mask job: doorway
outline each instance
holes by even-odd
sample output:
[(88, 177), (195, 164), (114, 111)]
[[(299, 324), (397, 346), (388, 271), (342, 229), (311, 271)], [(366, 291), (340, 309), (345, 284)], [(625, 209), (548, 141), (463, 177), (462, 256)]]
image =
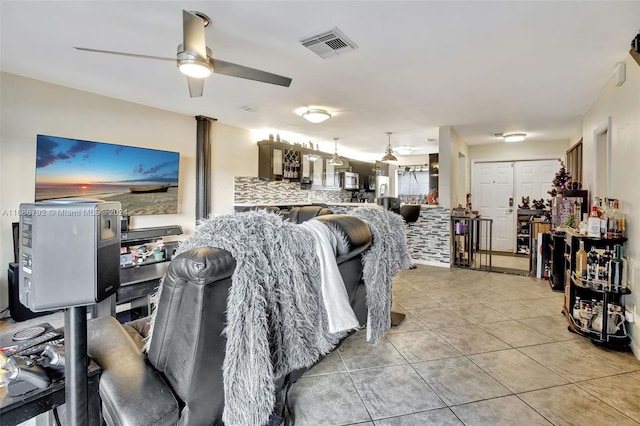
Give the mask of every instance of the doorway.
[[(481, 217), (493, 219), (492, 254), (492, 267), (495, 271), (528, 275), (530, 270), (530, 250), (516, 250), (524, 245), (528, 248), (534, 246), (532, 240), (527, 241), (523, 239), (537, 237), (528, 234), (529, 228), (525, 220), (525, 232), (517, 232), (519, 213), (532, 213), (528, 210), (535, 210), (534, 200), (546, 200), (551, 196), (547, 193), (551, 189), (553, 179), (560, 166), (559, 158), (546, 160), (531, 160), (496, 162), (482, 162), (474, 163), (473, 168), (472, 192), (473, 208), (479, 211)], [(523, 204), (522, 197), (528, 197), (528, 206)]]

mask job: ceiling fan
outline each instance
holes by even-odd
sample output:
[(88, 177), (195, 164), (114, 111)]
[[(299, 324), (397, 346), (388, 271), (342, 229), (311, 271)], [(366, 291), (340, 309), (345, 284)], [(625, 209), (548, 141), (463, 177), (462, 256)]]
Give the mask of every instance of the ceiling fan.
[(200, 12), (183, 10), (183, 43), (178, 46), (177, 59), (139, 54), (79, 47), (73, 47), (77, 50), (141, 58), (176, 62), (179, 69), (186, 76), (191, 97), (199, 97), (203, 95), (204, 79), (212, 73), (222, 74), (252, 80), (288, 87), (293, 79), (287, 77), (213, 58), (211, 50), (206, 46), (205, 29), (210, 24), (210, 19), (204, 14)]

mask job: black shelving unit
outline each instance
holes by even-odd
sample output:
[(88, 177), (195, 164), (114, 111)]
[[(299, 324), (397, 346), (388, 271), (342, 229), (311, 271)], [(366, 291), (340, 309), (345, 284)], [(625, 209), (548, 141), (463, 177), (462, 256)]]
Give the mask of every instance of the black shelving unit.
[[(577, 277), (575, 273), (576, 261), (576, 252), (579, 246), (579, 241), (584, 241), (585, 251), (589, 252), (592, 247), (600, 249), (626, 243), (627, 238), (599, 238), (587, 237), (569, 229), (565, 236), (565, 277), (566, 281), (564, 303), (562, 312), (568, 321), (568, 330), (590, 339), (596, 344), (613, 348), (626, 349), (631, 341), (627, 331), (627, 325), (624, 313), (624, 296), (632, 293), (627, 287), (619, 290), (607, 288), (603, 283), (596, 281), (588, 281)], [(579, 310), (578, 314), (574, 314), (574, 305), (578, 297), (583, 305), (593, 305), (584, 312), (584, 308)], [(609, 322), (616, 318), (619, 322), (616, 327), (610, 327)], [(594, 327), (595, 319), (597, 315), (601, 316), (599, 325)], [(599, 313), (594, 315), (594, 308)]]
[(553, 233), (551, 236), (551, 241), (549, 245), (550, 251), (549, 274), (549, 283), (553, 291), (565, 291), (565, 277), (566, 273), (565, 256), (565, 232), (561, 233)]
[(541, 217), (545, 210), (529, 209), (517, 209), (517, 217), (516, 240), (517, 241), (516, 248), (516, 254), (530, 255), (531, 251), (531, 244), (530, 223), (533, 218)]

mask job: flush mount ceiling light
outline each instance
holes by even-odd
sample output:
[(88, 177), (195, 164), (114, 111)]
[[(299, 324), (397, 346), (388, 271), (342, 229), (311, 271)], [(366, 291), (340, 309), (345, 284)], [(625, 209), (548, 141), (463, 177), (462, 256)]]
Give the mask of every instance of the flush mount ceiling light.
[(398, 147), (394, 150), (400, 155), (410, 155), (414, 149), (415, 148), (406, 146), (404, 147)]
[(526, 136), (526, 134), (521, 133), (517, 133), (515, 134), (511, 134), (503, 135), (503, 137), (505, 142), (520, 142), (525, 140)]
[(323, 109), (309, 109), (303, 113), (302, 116), (304, 118), (308, 121), (315, 124), (321, 123), (332, 117), (330, 113)]
[(390, 135), (391, 137), (392, 132), (385, 132), (388, 136), (388, 144), (386, 148), (386, 152), (381, 161), (386, 162), (394, 162), (398, 161), (397, 157), (393, 154), (393, 148), (391, 147), (390, 140)]
[(329, 165), (337, 166), (341, 166), (343, 165), (343, 161), (341, 159), (338, 155), (337, 150), (337, 145), (339, 138), (334, 138), (334, 153), (332, 157), (329, 162)]
[(493, 135), (495, 136), (493, 137), (499, 137), (503, 138), (504, 142), (510, 143), (513, 142), (520, 142), (524, 141), (527, 135), (523, 133), (517, 133), (509, 134), (497, 133)]

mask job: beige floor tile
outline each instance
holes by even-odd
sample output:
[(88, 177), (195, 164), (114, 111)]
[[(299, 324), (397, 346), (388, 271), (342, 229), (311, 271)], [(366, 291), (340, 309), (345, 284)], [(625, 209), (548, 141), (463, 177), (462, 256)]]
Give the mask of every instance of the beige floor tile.
[(496, 322), (488, 324), (481, 324), (481, 327), (488, 332), (513, 347), (520, 347), (552, 342), (555, 340), (517, 321), (512, 320), (510, 321)]
[(441, 307), (440, 303), (434, 300), (427, 296), (421, 294), (417, 295), (394, 295), (394, 304), (396, 301), (400, 304), (407, 310), (413, 310), (433, 308), (437, 308)]
[(389, 341), (384, 337), (374, 344), (367, 343), (364, 333), (359, 332), (346, 339), (339, 349), (339, 353), (347, 370), (351, 371), (360, 369), (394, 365), (404, 364), (408, 363)]
[(414, 362), (431, 360), (452, 357), (462, 355), (459, 351), (448, 343), (434, 332), (429, 330), (423, 330), (414, 332), (398, 333), (386, 336), (387, 338), (408, 362)]
[(507, 426), (522, 425), (532, 426), (537, 425), (550, 425), (551, 423), (515, 396), (507, 396), (499, 398), (451, 407), (452, 410), (465, 425)]
[(638, 425), (635, 421), (575, 385), (571, 384), (521, 394), (517, 395), (539, 413), (556, 425), (576, 425), (578, 418), (584, 419), (584, 424), (597, 425)]
[(422, 426), (427, 425), (450, 426), (458, 426), (463, 425), (460, 421), (449, 408), (443, 408), (418, 413), (384, 419), (375, 421), (375, 426)]
[(576, 385), (578, 386), (631, 418), (637, 422), (640, 422), (640, 398), (637, 397), (640, 395), (640, 381), (626, 374), (602, 378), (579, 383)]
[(444, 403), (430, 387), (425, 383), (417, 372), (410, 365), (369, 369), (352, 372), (351, 376), (357, 390), (372, 418), (377, 419), (413, 413), (432, 409), (445, 407)]
[(519, 322), (528, 326), (540, 332), (549, 336), (558, 341), (575, 340), (573, 339), (585, 340), (585, 338), (569, 331), (568, 328), (568, 324), (566, 318), (562, 315), (558, 313), (554, 313), (550, 316), (544, 316), (533, 318), (527, 318), (518, 320)]
[(525, 392), (569, 383), (568, 381), (536, 361), (528, 357), (515, 349), (472, 355), (468, 357), (481, 368), (514, 393)]
[(484, 304), (503, 314), (512, 319), (521, 319), (537, 317), (549, 315), (549, 311), (546, 309), (530, 305), (517, 300), (505, 300), (497, 302), (487, 302)]
[(392, 311), (396, 312), (405, 313), (406, 317), (398, 326), (393, 326), (389, 329), (388, 334), (390, 335), (400, 333), (425, 330), (430, 329), (422, 322), (412, 313), (408, 311), (405, 307), (401, 305), (397, 305), (397, 308), (395, 302)]
[(609, 365), (623, 372), (631, 372), (640, 370), (640, 360), (637, 359), (632, 352), (623, 351), (623, 352), (607, 348), (593, 344), (590, 340), (583, 338), (569, 341), (565, 343), (566, 347), (572, 350), (580, 351), (595, 359), (602, 364)]
[(296, 425), (303, 426), (350, 424), (361, 422), (370, 421), (371, 419), (348, 373), (338, 373), (318, 376), (303, 377), (293, 385), (289, 394), (289, 400), (295, 416)]
[(482, 324), (508, 320), (508, 317), (483, 304), (477, 303), (472, 305), (455, 306), (451, 306), (450, 309), (455, 312), (468, 321), (474, 324)]
[(464, 356), (452, 358), (418, 363), (412, 365), (424, 379), (449, 406), (502, 396), (512, 393), (475, 364)]
[(430, 328), (435, 329), (454, 326), (470, 325), (471, 323), (447, 307), (439, 307), (441, 308), (424, 309), (420, 309), (413, 311), (414, 315)]
[(450, 344), (464, 354), (471, 354), (494, 351), (511, 348), (505, 343), (476, 325), (455, 327), (439, 329), (435, 331)]
[(521, 352), (573, 383), (574, 382), (612, 375), (622, 373), (621, 369), (603, 363), (572, 347), (570, 342), (556, 342), (547, 344), (518, 348)]

